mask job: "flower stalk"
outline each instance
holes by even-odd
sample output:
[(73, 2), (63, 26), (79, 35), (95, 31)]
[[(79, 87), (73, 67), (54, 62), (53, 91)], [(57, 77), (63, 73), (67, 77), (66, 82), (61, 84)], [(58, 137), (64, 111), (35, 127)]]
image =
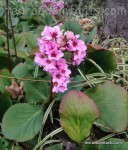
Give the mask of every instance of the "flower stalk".
[(12, 66), (11, 68), (11, 58), (9, 44), (9, 32), (8, 27), (9, 13), (9, 0), (6, 0), (6, 33), (7, 43), (8, 57), (8, 68), (11, 73)]

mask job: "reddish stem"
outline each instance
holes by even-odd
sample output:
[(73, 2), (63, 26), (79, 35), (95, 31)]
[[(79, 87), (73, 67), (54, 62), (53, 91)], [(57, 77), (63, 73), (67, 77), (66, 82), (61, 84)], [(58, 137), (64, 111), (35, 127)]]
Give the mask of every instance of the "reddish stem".
[(11, 27), (12, 35), (14, 46), (14, 48), (16, 60), (15, 61), (17, 65), (18, 62), (17, 51), (16, 47), (16, 43), (14, 33), (12, 22), (11, 13), (9, 8), (9, 15)]
[(8, 66), (10, 73), (11, 71), (11, 58), (9, 44), (9, 33), (8, 26), (9, 12), (9, 0), (6, 0), (6, 33), (7, 43), (8, 57)]

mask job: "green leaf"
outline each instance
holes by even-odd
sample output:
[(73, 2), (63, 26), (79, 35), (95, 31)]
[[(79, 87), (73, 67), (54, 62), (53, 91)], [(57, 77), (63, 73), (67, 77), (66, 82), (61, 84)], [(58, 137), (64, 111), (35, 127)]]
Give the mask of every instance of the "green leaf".
[(95, 51), (104, 50), (108, 50), (98, 45), (87, 44), (87, 48), (88, 52), (93, 51), (91, 52)]
[(37, 102), (47, 101), (49, 97), (50, 91), (50, 89), (47, 83), (45, 82), (29, 82), (25, 81), (24, 84), (24, 88), (25, 94), (26, 92), (25, 99), (29, 102), (34, 102), (39, 103)]
[(15, 150), (25, 150), (23, 148), (19, 146), (15, 146), (14, 149)]
[(69, 22), (65, 22), (62, 27), (65, 31), (71, 31), (75, 33), (73, 34), (81, 34), (82, 30), (82, 29), (79, 23), (75, 21), (67, 21)]
[(30, 27), (28, 22), (26, 21), (21, 21), (17, 26), (17, 30), (20, 32), (29, 32), (30, 31)]
[(82, 76), (78, 75), (76, 75), (76, 76), (71, 78), (71, 81), (68, 86), (68, 91), (73, 90), (82, 90), (82, 89), (84, 85), (81, 85), (83, 82), (84, 81)]
[(11, 104), (11, 99), (7, 96), (5, 94), (1, 95), (3, 94), (0, 94), (0, 122), (1, 122), (4, 114), (11, 105), (12, 103)]
[(30, 33), (26, 33), (26, 40), (28, 48), (29, 53), (31, 50), (37, 46), (37, 35)]
[(0, 55), (3, 54), (7, 54), (7, 52), (5, 52), (3, 48), (0, 46)]
[(121, 132), (127, 129), (128, 125), (128, 92), (123, 88), (119, 86), (114, 84), (114, 83), (110, 81), (106, 81), (106, 82), (99, 85), (95, 88), (90, 89), (86, 91), (86, 94), (92, 98), (95, 102), (100, 111), (100, 116), (99, 121), (103, 126), (111, 128), (111, 130), (117, 132)]
[(4, 31), (5, 31), (6, 27), (4, 22), (4, 18), (2, 17), (0, 17), (0, 29)]
[(11, 79), (7, 78), (4, 78), (7, 77), (11, 77), (12, 76), (8, 70), (4, 69), (2, 71), (1, 69), (0, 75), (4, 76), (4, 77), (0, 77), (0, 91), (1, 93), (5, 93), (6, 92), (5, 88), (7, 87), (5, 86), (10, 86), (11, 84)]
[(83, 144), (82, 149), (83, 150), (98, 150), (98, 149), (97, 145), (93, 144)]
[(5, 114), (2, 121), (2, 132), (6, 138), (13, 140), (15, 140), (21, 142), (27, 141), (33, 138), (34, 138), (41, 128), (42, 121), (43, 117), (43, 113), (41, 108), (31, 104), (24, 103), (22, 104), (16, 104), (9, 108)]
[(60, 144), (56, 144), (51, 146), (47, 148), (45, 149), (47, 150), (62, 150), (62, 145)]
[(36, 66), (36, 65), (33, 59), (25, 59), (27, 60), (23, 63), (18, 64), (12, 71), (12, 74), (17, 78), (21, 78), (26, 77), (29, 76), (27, 77), (32, 77), (34, 73)]
[[(111, 138), (107, 140), (100, 143), (100, 141), (98, 145), (96, 143), (95, 145), (93, 141), (92, 143), (94, 144), (84, 144), (82, 148), (82, 150), (119, 150), (117, 149), (122, 150), (127, 150), (128, 148), (128, 143), (125, 141), (121, 139), (115, 138)], [(102, 144), (103, 143), (105, 144)]]
[[(14, 17), (10, 18), (12, 19), (12, 26), (16, 26), (18, 24), (19, 20), (19, 18), (15, 18)], [(9, 24), (11, 28), (10, 21), (9, 23)]]
[[(33, 59), (29, 58), (28, 57), (24, 63), (22, 63), (18, 64), (12, 71), (12, 73), (16, 78), (20, 78), (27, 77), (28, 78), (29, 77), (33, 77), (35, 72), (35, 69), (37, 66)], [(43, 68), (39, 68), (38, 75), (40, 76), (44, 75), (45, 72), (41, 69)]]
[(4, 8), (0, 7), (0, 17), (2, 17), (5, 11)]
[(86, 38), (85, 41), (85, 43), (87, 43), (91, 42), (92, 38), (93, 39), (97, 32), (97, 26), (95, 26)]
[(72, 90), (64, 96), (61, 102), (59, 111), (60, 117), (60, 123), (62, 127), (64, 130), (72, 140), (78, 143), (79, 143), (90, 134), (90, 132), (92, 125), (95, 120), (95, 119), (99, 117), (99, 112), (95, 104), (92, 99), (91, 99), (86, 95), (81, 92), (73, 90)]
[(49, 26), (55, 23), (55, 22), (52, 16), (48, 14), (45, 14), (44, 17), (43, 21), (45, 25), (49, 25)]
[(98, 150), (127, 150), (128, 148), (128, 142), (125, 141), (121, 139), (115, 138), (111, 138), (105, 142), (108, 143), (106, 142), (111, 143), (116, 143), (114, 144), (104, 144), (98, 145)]
[(39, 36), (40, 34), (43, 30), (44, 29), (44, 25), (39, 25), (35, 30), (35, 34), (36, 32)]
[(12, 74), (17, 78), (22, 78), (27, 76), (31, 76), (30, 72), (26, 64), (25, 63), (21, 63), (19, 64), (13, 69)]
[(36, 66), (37, 66), (33, 59), (29, 58), (27, 59), (26, 59), (25, 63), (29, 69), (30, 70), (35, 70)]
[[(8, 65), (9, 67), (8, 62), (8, 55), (4, 54), (0, 54), (0, 70), (3, 69), (8, 69)], [(12, 69), (14, 66), (15, 65), (13, 60), (11, 59), (10, 61)]]
[(6, 43), (6, 36), (4, 35), (0, 35), (0, 47), (4, 46), (2, 45)]
[(4, 138), (0, 138), (0, 150), (8, 150), (8, 143)]
[(38, 17), (38, 15), (35, 16), (29, 17), (27, 20), (29, 27), (30, 30), (32, 31), (37, 27), (39, 26), (40, 22), (39, 18), (40, 19), (40, 17)]
[[(24, 35), (24, 33), (18, 33), (20, 34), (15, 34), (15, 35), (16, 49), (19, 50), (24, 50), (25, 48), (26, 43), (26, 39)], [(11, 48), (13, 51), (14, 47), (14, 44), (12, 38), (9, 42), (10, 46), (10, 50)]]
[(85, 41), (86, 36), (85, 35), (82, 31), (80, 34), (80, 39), (84, 41)]
[(17, 55), (19, 58), (23, 58), (26, 59), (29, 55), (30, 54), (24, 51), (17, 51)]
[[(30, 52), (33, 48), (37, 46), (37, 42), (36, 44), (37, 39), (37, 35), (30, 32), (23, 32), (21, 33), (15, 34), (16, 46), (17, 50), (25, 51)], [(10, 47), (13, 51), (14, 47), (13, 41), (11, 38), (10, 43)]]
[(116, 71), (117, 67), (116, 57), (115, 56), (113, 52), (108, 50), (97, 50), (99, 51), (94, 51), (88, 52), (87, 58), (83, 64), (80, 65), (82, 66), (80, 66), (85, 74), (88, 74), (100, 72), (96, 66), (91, 62), (88, 60), (87, 60), (88, 59), (89, 59), (93, 60), (97, 65), (101, 67), (104, 72), (108, 73)]

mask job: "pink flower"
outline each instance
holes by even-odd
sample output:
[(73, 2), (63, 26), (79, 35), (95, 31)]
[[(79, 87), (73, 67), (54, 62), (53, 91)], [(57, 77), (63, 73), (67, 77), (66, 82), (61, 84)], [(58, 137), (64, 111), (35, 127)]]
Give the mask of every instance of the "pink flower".
[(43, 29), (45, 30), (40, 34), (42, 35), (44, 39), (49, 40), (50, 40), (58, 38), (62, 35), (62, 31), (61, 31), (59, 26), (51, 27), (47, 26)]
[(64, 7), (64, 1), (62, 0), (57, 1), (59, 2), (53, 2), (53, 8), (56, 10), (62, 10)]
[(38, 38), (37, 41), (37, 43), (39, 47), (39, 51), (45, 54), (46, 54), (49, 44), (48, 41), (44, 41), (42, 38)]
[(52, 15), (57, 15), (64, 7), (64, 1), (62, 0), (43, 0), (42, 3), (42, 8), (43, 8), (49, 13)]
[(85, 47), (85, 45), (83, 41), (81, 40), (79, 40), (75, 37), (74, 37), (68, 41), (69, 46), (68, 47), (69, 52), (70, 51), (74, 51), (82, 48), (83, 50)]
[(76, 50), (75, 52), (74, 50), (73, 59), (73, 65), (76, 66), (74, 65), (79, 65), (83, 60), (85, 58), (86, 54), (85, 50), (81, 51), (83, 50)]
[(47, 72), (51, 74), (52, 80), (54, 86), (53, 88), (53, 92), (59, 93), (60, 92), (65, 92), (67, 89), (68, 83), (70, 83), (70, 79), (71, 71), (72, 70), (68, 69), (68, 65), (66, 60), (64, 57), (64, 53), (65, 51), (69, 51), (69, 54), (70, 52), (72, 56), (71, 60), (73, 65), (78, 65), (83, 61), (85, 56), (86, 56), (86, 51), (87, 47), (83, 41), (79, 39), (79, 35), (74, 35), (74, 33), (69, 31), (68, 31), (64, 33), (63, 32), (60, 28), (60, 26), (51, 27), (47, 26), (46, 26), (41, 34), (42, 37), (37, 39), (37, 43), (39, 47), (39, 51), (40, 52), (36, 53), (34, 61)]
[(74, 37), (74, 33), (70, 31), (68, 31), (64, 33), (65, 38), (68, 40), (72, 39)]
[(58, 45), (62, 48), (60, 49), (65, 49), (66, 43), (67, 42), (64, 36), (60, 36), (62, 37), (57, 38), (57, 40), (56, 40)]
[(44, 46), (45, 44), (46, 54), (49, 54), (50, 51), (54, 49), (58, 50), (58, 46), (56, 42), (50, 41), (45, 40), (47, 41), (45, 41), (44, 39), (44, 44), (45, 42)]
[(61, 73), (62, 73), (67, 77), (69, 77), (71, 73), (71, 69), (70, 71), (68, 68), (63, 68), (62, 70), (61, 68)]
[(61, 84), (57, 83), (59, 82), (55, 82), (53, 83), (54, 85), (52, 92), (58, 93), (62, 92), (62, 93), (66, 91), (67, 89), (67, 85), (63, 83)]
[(53, 60), (58, 60), (64, 56), (64, 52), (63, 54), (60, 50), (56, 49), (52, 49), (54, 50), (50, 50), (48, 54), (48, 57), (50, 60), (55, 59)]
[(44, 70), (50, 73), (52, 73), (54, 71), (55, 67), (55, 61), (53, 60), (49, 60), (48, 58), (46, 59), (45, 59), (44, 63), (43, 61)]
[(68, 68), (68, 66), (65, 59), (63, 58), (59, 59), (61, 60), (56, 61), (56, 67), (59, 71), (60, 70), (64, 68)]
[(44, 63), (46, 59), (45, 55), (42, 53), (36, 53), (34, 61), (41, 67), (44, 66)]
[(67, 77), (69, 77), (71, 73), (71, 72), (68, 68), (68, 66), (65, 59), (63, 58), (59, 59), (61, 60), (56, 61), (56, 69), (59, 70), (61, 70), (59, 71)]
[(42, 3), (43, 4), (50, 5), (52, 0), (43, 0)]
[(63, 75), (60, 71), (56, 71), (58, 72), (53, 73), (52, 77), (53, 79), (52, 80), (54, 84), (54, 82), (61, 83), (65, 80), (64, 73)]

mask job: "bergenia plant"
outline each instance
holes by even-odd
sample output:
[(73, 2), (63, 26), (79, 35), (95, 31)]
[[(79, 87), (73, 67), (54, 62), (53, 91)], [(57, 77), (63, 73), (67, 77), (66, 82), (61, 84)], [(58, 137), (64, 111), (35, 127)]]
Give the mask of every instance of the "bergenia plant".
[(64, 7), (64, 1), (62, 0), (42, 0), (42, 6), (40, 6), (46, 10), (46, 11), (52, 15), (57, 15)]
[(42, 37), (38, 39), (39, 52), (36, 53), (35, 58), (35, 62), (41, 67), (43, 67), (44, 71), (48, 72), (50, 74), (52, 78), (53, 86), (52, 92), (57, 92), (55, 93), (64, 92), (67, 90), (67, 86), (70, 81), (71, 70), (69, 68), (68, 63), (65, 58), (64, 55), (65, 52), (69, 52), (71, 53), (71, 57), (70, 59), (71, 63), (73, 66), (78, 65), (81, 63), (86, 55), (86, 51), (87, 47), (83, 41), (79, 39), (80, 35), (74, 35), (74, 33), (70, 31), (64, 32), (64, 31), (60, 29), (60, 26), (50, 27), (51, 26), (46, 26), (41, 34)]

